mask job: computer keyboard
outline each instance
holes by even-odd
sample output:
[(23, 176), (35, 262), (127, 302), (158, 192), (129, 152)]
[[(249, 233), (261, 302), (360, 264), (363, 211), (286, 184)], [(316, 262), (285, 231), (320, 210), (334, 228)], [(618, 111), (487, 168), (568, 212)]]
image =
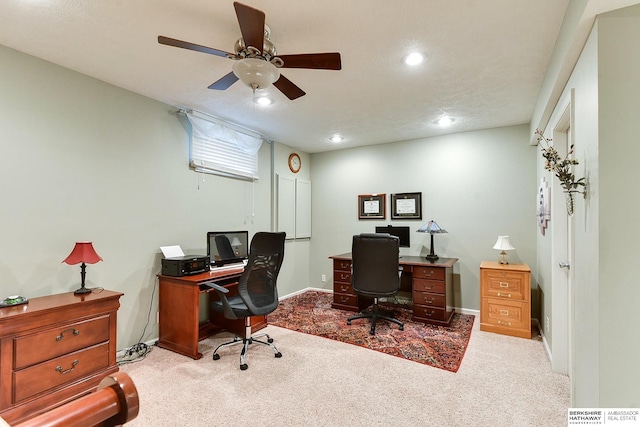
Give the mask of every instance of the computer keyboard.
[(235, 269), (240, 268), (244, 268), (246, 263), (242, 262), (236, 262), (238, 263), (233, 263), (227, 264), (220, 266), (211, 266), (211, 271), (222, 271)]

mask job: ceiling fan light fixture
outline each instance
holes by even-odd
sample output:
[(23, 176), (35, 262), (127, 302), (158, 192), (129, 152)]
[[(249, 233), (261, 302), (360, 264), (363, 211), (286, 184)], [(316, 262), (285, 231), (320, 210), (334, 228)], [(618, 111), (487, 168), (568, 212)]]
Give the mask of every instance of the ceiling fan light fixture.
[(258, 97), (255, 102), (260, 105), (267, 106), (272, 104), (273, 102), (273, 100), (272, 99), (265, 96), (260, 96), (262, 97)]
[(264, 60), (255, 58), (245, 58), (235, 62), (232, 68), (235, 75), (246, 85), (252, 88), (252, 90), (263, 89), (275, 82), (280, 77), (280, 73), (277, 67), (270, 63)]

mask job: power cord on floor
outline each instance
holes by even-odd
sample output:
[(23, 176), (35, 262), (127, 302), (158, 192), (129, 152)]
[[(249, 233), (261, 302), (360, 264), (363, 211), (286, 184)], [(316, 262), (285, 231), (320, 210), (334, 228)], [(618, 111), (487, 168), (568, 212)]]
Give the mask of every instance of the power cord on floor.
[(140, 361), (144, 359), (151, 351), (152, 347), (142, 342), (143, 338), (145, 335), (148, 324), (149, 325), (151, 313), (152, 305), (154, 297), (157, 284), (157, 278), (152, 291), (151, 299), (149, 305), (149, 310), (146, 323), (140, 338), (137, 343), (132, 346), (126, 350), (124, 356), (116, 364), (121, 365)]

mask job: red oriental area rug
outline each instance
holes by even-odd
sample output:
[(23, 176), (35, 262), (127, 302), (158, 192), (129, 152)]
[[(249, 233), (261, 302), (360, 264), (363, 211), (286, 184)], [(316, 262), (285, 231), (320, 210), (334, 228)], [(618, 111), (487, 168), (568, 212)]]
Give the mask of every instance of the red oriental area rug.
[(267, 316), (269, 324), (300, 332), (323, 337), (355, 345), (454, 372), (459, 369), (469, 341), (475, 316), (456, 313), (449, 327), (430, 325), (411, 321), (411, 311), (405, 308), (384, 306), (385, 310), (393, 310), (395, 317), (404, 322), (404, 330), (400, 331), (397, 325), (383, 320), (378, 321), (375, 335), (369, 335), (370, 319), (355, 320), (348, 326), (345, 320), (356, 313), (331, 308), (333, 293), (308, 291), (301, 294), (282, 300), (276, 310)]

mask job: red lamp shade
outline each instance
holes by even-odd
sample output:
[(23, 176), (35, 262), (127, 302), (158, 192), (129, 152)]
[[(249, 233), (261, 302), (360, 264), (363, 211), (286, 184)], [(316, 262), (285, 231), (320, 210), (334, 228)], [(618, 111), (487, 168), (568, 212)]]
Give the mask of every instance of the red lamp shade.
[(95, 251), (92, 245), (92, 242), (77, 242), (74, 248), (67, 258), (61, 261), (70, 265), (81, 263), (81, 287), (74, 292), (77, 295), (81, 294), (92, 293), (91, 289), (85, 287), (86, 263), (93, 264), (103, 260)]
[(96, 252), (92, 245), (92, 242), (77, 242), (74, 248), (70, 254), (62, 262), (72, 265), (80, 263), (86, 263), (93, 264), (103, 260)]

